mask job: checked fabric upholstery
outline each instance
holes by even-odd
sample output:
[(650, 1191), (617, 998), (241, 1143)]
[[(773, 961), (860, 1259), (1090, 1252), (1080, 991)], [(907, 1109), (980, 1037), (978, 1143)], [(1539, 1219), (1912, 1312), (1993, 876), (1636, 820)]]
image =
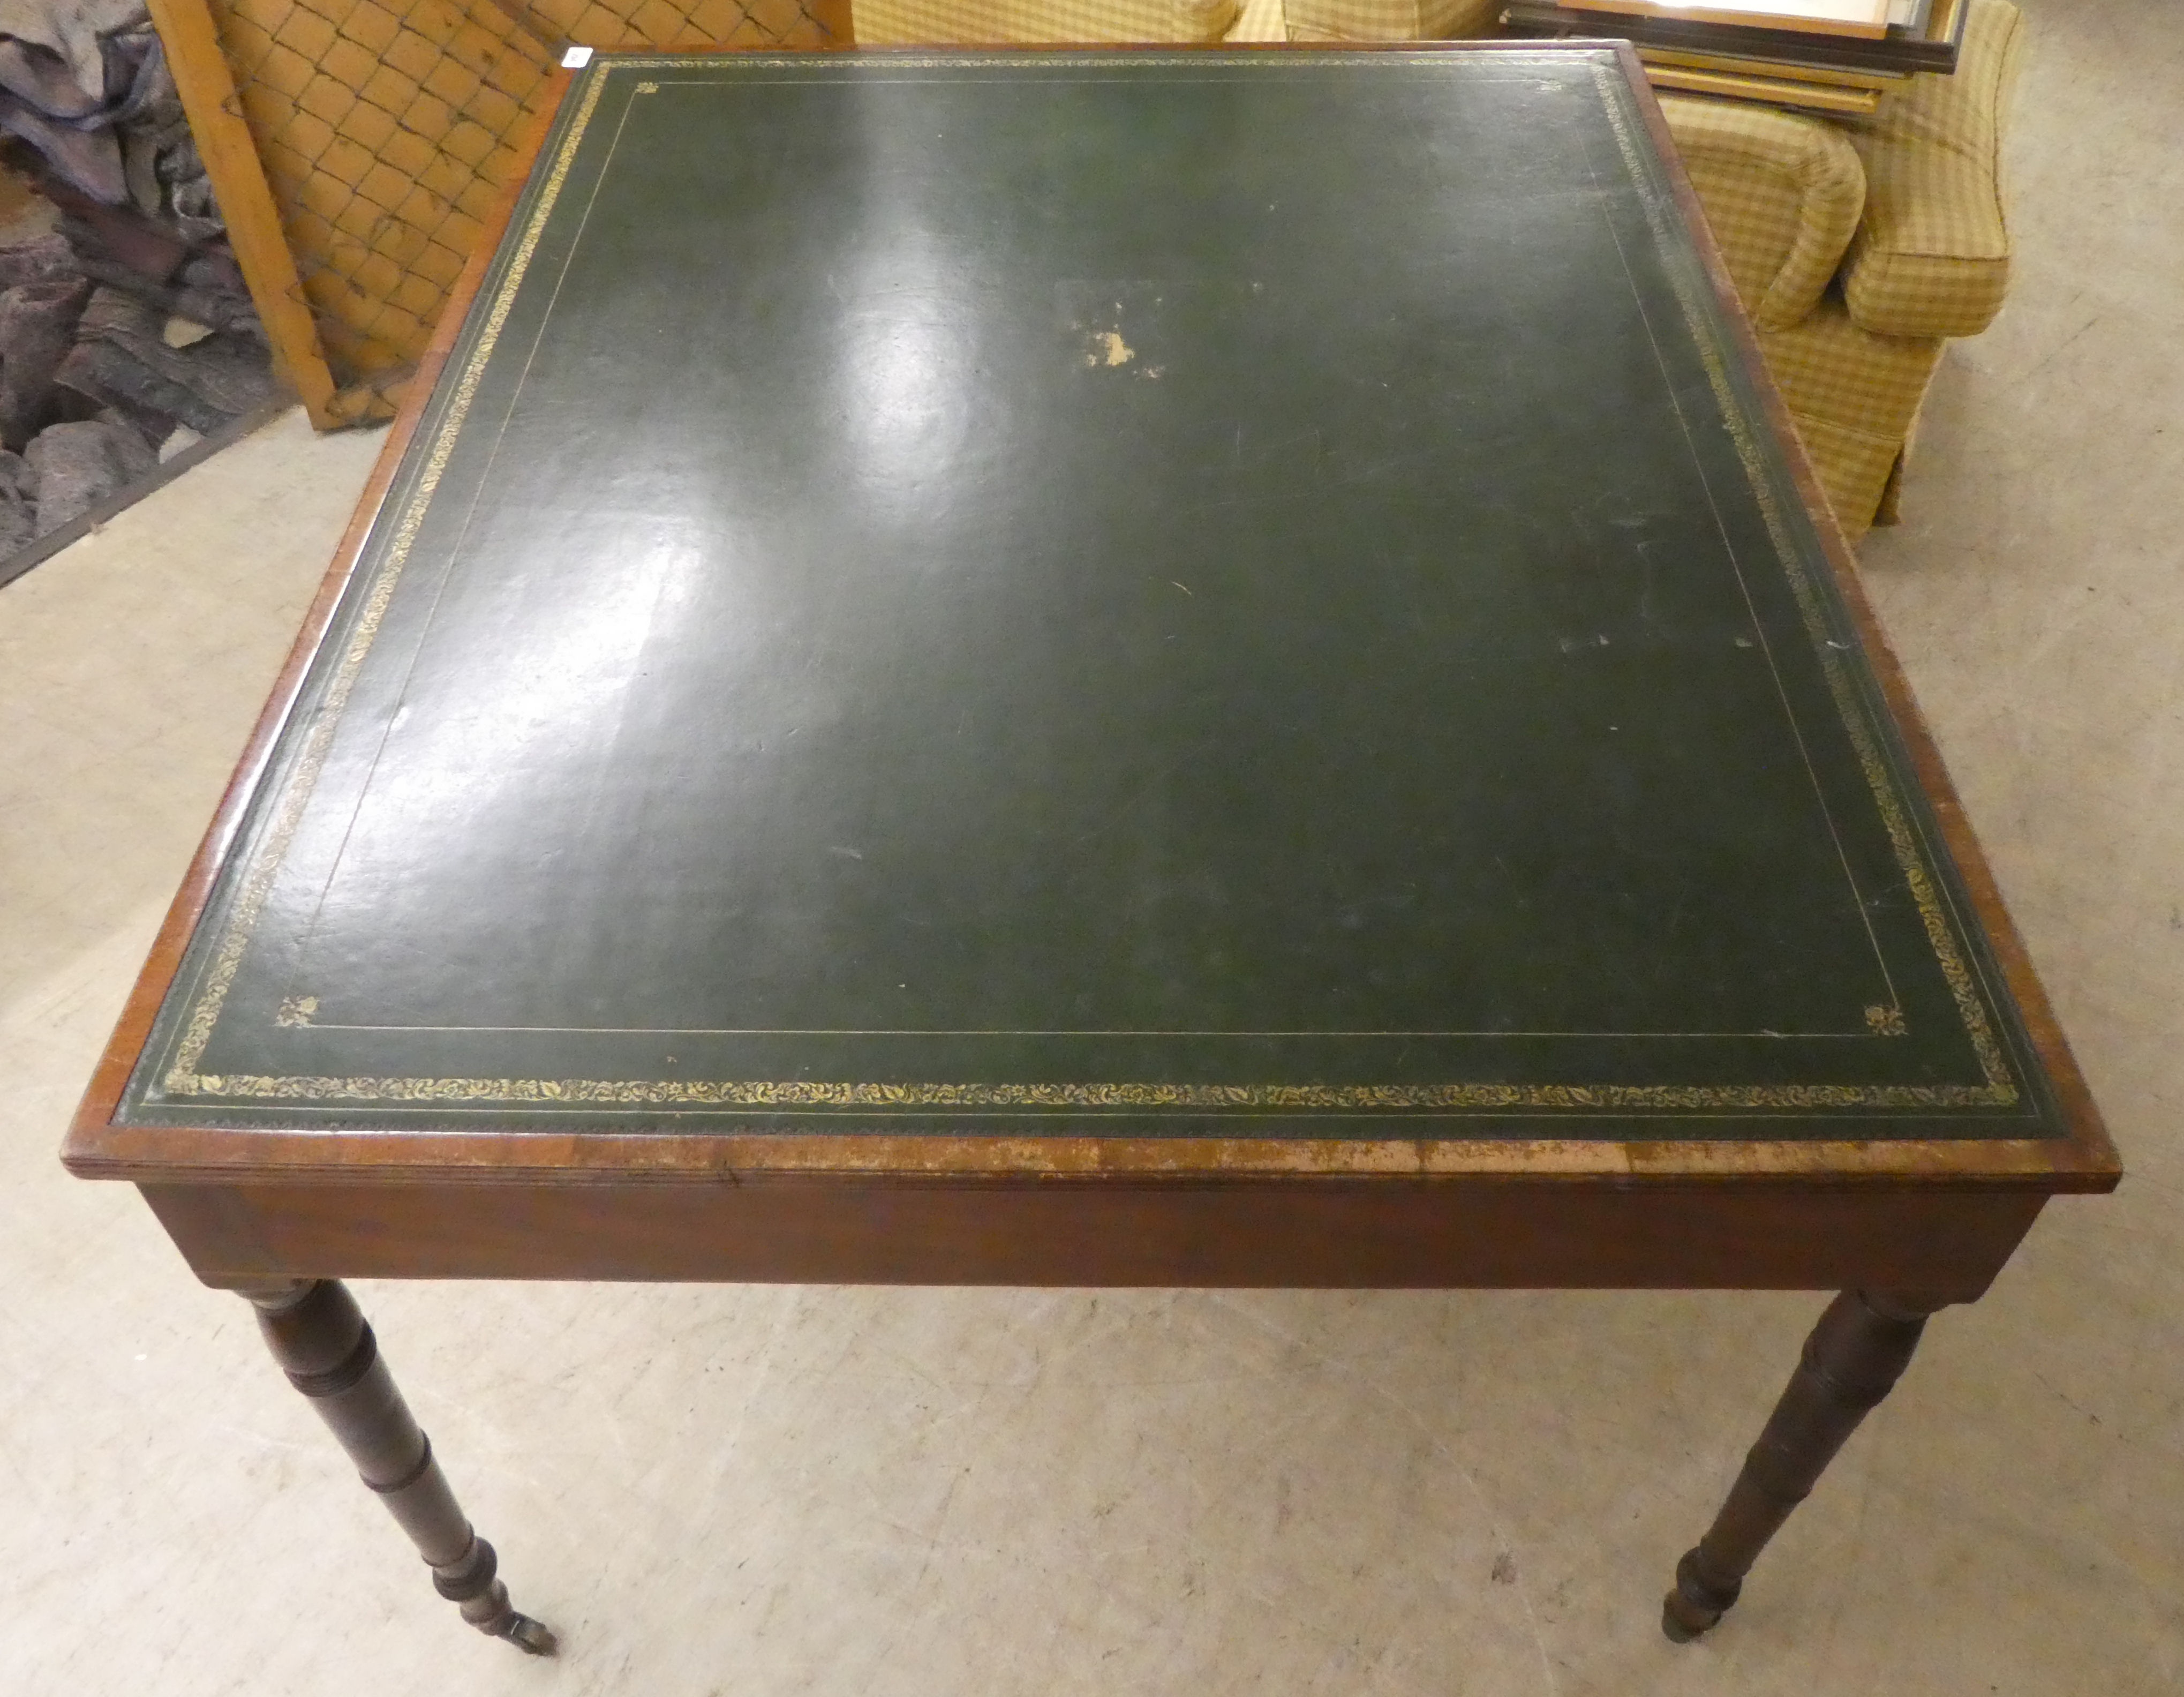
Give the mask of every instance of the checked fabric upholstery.
[(2021, 60), (2025, 25), (2008, 0), (1974, 0), (1956, 75), (1914, 77), (1867, 117), (1824, 120), (1696, 96), (1664, 95), (1660, 103), (1775, 377), (1840, 522), (1854, 539), (1891, 505), (1924, 395), (1949, 338), (1978, 334), (2002, 306), (2012, 254), (2003, 204), (1999, 155), (2008, 97)]
[[(1947, 338), (1979, 333), (1999, 310), (2008, 283), (2011, 249), (2002, 198), (1999, 156), (2007, 101), (2020, 59), (2026, 26), (2010, 0), (1974, 0), (1956, 74), (1913, 77), (1866, 118), (1824, 119), (1700, 95), (1663, 95), (1660, 103), (1762, 348), (1839, 522), (1853, 540), (1892, 511), (1908, 443)], [(870, 45), (1067, 42), (1361, 42), (1492, 35), (1502, 0), (855, 0), (855, 38)]]

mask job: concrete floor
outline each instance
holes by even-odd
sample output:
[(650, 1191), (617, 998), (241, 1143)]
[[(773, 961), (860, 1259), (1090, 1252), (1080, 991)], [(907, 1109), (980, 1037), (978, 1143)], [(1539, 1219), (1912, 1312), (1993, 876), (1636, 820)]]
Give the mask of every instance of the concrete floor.
[(68, 1181), (53, 1159), (60, 1130), (376, 447), (283, 423), (188, 476), (0, 595), (0, 1692), (30, 1694), (1291, 1694), (2115, 1697), (2184, 1690), (2184, 31), (2168, 0), (2029, 0), (2037, 33), (2015, 133), (2020, 272), (2002, 321), (1953, 352), (1935, 393), (1903, 528), (1865, 544), (1868, 578), (2131, 1170), (2118, 1197), (2057, 1203), (1984, 1303), (1937, 1321), (1903, 1388), (1853, 1440), (1713, 1638), (1674, 1649), (1655, 1625), (1669, 1569), (1712, 1510), (1820, 1303), (1803, 1295), (1072, 1292), (365, 1285), (387, 1351), (523, 1605), (560, 1628), (564, 1657), (536, 1663), (465, 1631), (258, 1343), (242, 1303), (197, 1287), (131, 1191)]

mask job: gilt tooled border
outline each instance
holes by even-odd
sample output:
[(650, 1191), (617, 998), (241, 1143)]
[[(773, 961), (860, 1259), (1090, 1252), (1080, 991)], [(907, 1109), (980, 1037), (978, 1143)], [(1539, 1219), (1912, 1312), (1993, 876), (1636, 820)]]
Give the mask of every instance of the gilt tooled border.
[[(1765, 456), (1737, 399), (1696, 283), (1685, 268), (1671, 265), (1665, 269), (1803, 622), (1860, 766), (1995, 1104), (2009, 1107), (2019, 1100), (2018, 1087), (1948, 919), (1851, 670), (1830, 636), (1825, 604), (1779, 500)], [(1660, 249), (1672, 252), (1674, 242), (1662, 197), (1641, 192), (1649, 173), (1630, 129), (1619, 94), (1629, 87), (1620, 75), (1596, 64), (1592, 71), (1624, 163), (1641, 188), (1641, 199)]]
[(196, 1073), (286, 852), (315, 787), (345, 703), (378, 632), (515, 300), (606, 84), (604, 76), (594, 75), (586, 90), (432, 440), (432, 446), (359, 613), (324, 697), (316, 706), (278, 815), (258, 846), (163, 1085), (170, 1093), (204, 1094)]
[(1741, 1109), (1842, 1110), (1877, 1108), (1915, 1110), (1996, 1106), (1992, 1088), (1983, 1086), (1621, 1086), (1468, 1084), (1401, 1086), (1093, 1084), (953, 1084), (483, 1078), (214, 1076), (195, 1079), (202, 1093), (242, 1100), (465, 1103), (482, 1106), (719, 1108), (793, 1110), (953, 1108), (967, 1110), (1165, 1109), (1201, 1111), (1400, 1110), (1455, 1112), (1529, 1109), (1613, 1111)]
[[(432, 447), (300, 751), (280, 812), (259, 843), (161, 1086), (171, 1097), (261, 1100), (570, 1107), (736, 1108), (800, 1111), (952, 1109), (1034, 1112), (1146, 1108), (1222, 1112), (1346, 1109), (1462, 1112), (1524, 1109), (1620, 1111), (1935, 1109), (2011, 1107), (2020, 1097), (1847, 667), (1829, 645), (1823, 603), (1807, 572), (1690, 278), (1672, 265), (1670, 280), (1890, 838), (1987, 1082), (1981, 1086), (1654, 1086), (1460, 1084), (1407, 1086), (1082, 1084), (895, 1084), (793, 1080), (725, 1081), (207, 1075), (197, 1071), (327, 751), (342, 708), (371, 646), (521, 286), (613, 70), (671, 69), (699, 63), (687, 58), (620, 57), (597, 64), (433, 438)], [(1602, 103), (1662, 248), (1674, 242), (1621, 108), (1618, 73), (1593, 67)], [(902, 58), (889, 62), (908, 66), (1023, 65), (1022, 59)], [(1342, 56), (1344, 64), (1410, 63), (1425, 55)], [(1204, 64), (1202, 57), (1135, 59), (1134, 64)]]

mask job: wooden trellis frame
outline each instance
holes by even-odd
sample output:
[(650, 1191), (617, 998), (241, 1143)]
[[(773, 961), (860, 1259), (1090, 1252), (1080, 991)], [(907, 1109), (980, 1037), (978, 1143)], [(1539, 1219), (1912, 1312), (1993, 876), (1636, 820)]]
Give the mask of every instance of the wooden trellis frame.
[(337, 390), (267, 180), (205, 0), (148, 0), (148, 8), (227, 229), (230, 241), (281, 371), (297, 392), (315, 426), (324, 430), (348, 421), (337, 410)]
[(277, 362), (320, 429), (387, 418), (498, 198), (521, 170), (515, 145), (526, 122), (543, 112), (566, 47), (828, 48), (850, 44), (850, 0), (147, 0), (242, 271)]

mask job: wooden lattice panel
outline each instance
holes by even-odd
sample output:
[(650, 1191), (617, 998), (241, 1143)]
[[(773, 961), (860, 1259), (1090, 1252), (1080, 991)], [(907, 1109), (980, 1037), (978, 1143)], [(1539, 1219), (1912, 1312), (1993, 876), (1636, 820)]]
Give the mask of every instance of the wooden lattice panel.
[[(549, 102), (554, 68), (566, 47), (833, 47), (850, 41), (846, 0), (159, 0), (154, 13), (200, 136), (242, 119), (250, 145), (207, 153), (263, 315), (298, 386), (321, 425), (387, 416), (393, 390), (417, 358), (493, 208), (519, 168), (515, 147), (528, 119)], [(269, 189), (274, 232), (247, 228)], [(252, 152), (263, 181), (248, 184)]]

